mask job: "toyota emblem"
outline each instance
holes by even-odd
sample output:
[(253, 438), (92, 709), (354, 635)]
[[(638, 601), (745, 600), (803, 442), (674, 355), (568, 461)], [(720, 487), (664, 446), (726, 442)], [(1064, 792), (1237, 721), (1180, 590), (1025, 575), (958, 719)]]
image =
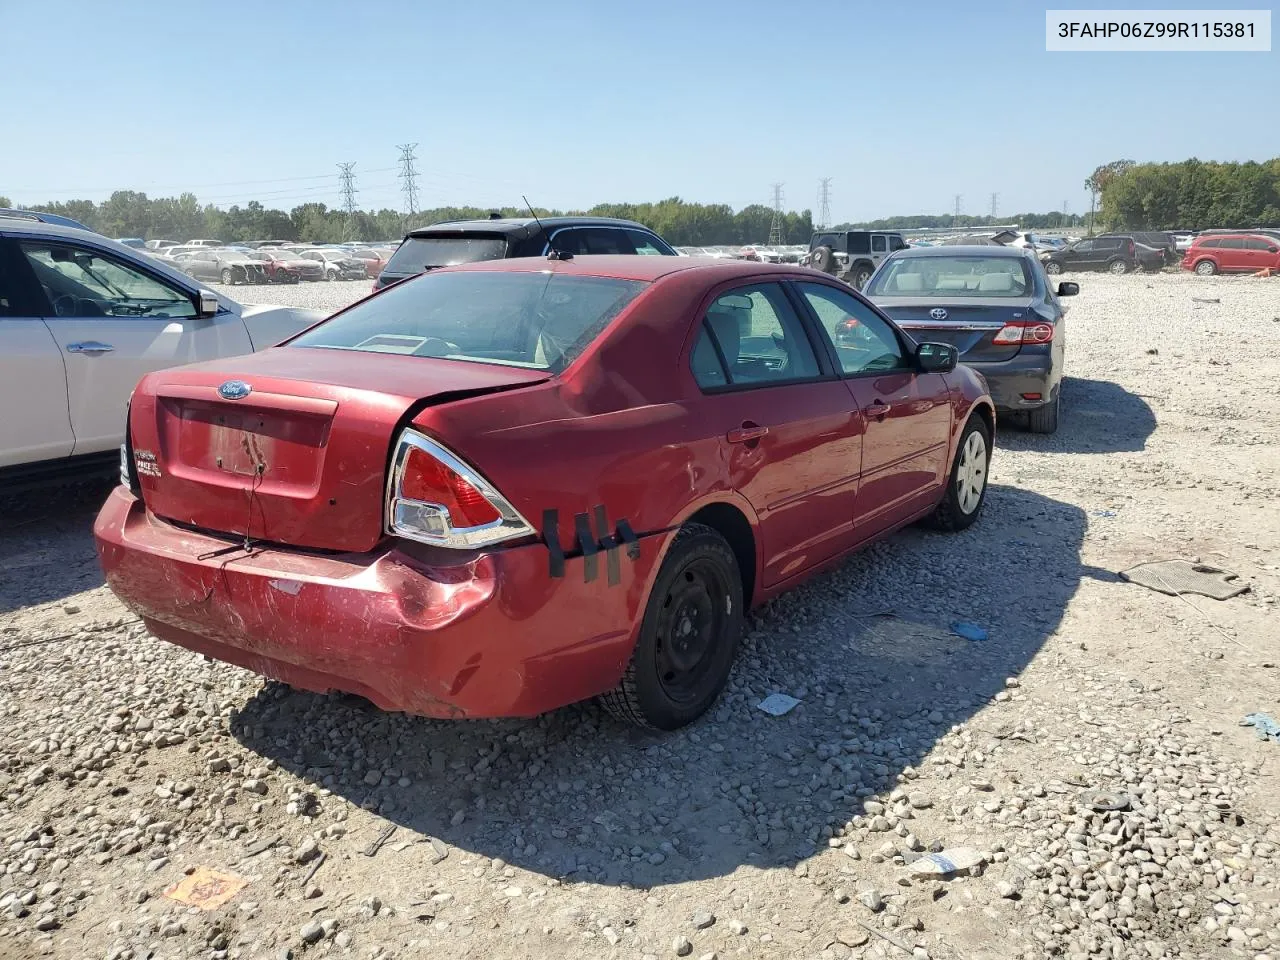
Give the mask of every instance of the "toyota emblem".
[(243, 381), (237, 380), (231, 380), (221, 384), (218, 388), (218, 393), (220, 397), (226, 400), (239, 400), (245, 398), (251, 393), (252, 389), (251, 385)]
[(938, 307), (931, 310), (930, 313), (931, 318), (939, 321), (947, 319), (948, 313), (946, 309)]

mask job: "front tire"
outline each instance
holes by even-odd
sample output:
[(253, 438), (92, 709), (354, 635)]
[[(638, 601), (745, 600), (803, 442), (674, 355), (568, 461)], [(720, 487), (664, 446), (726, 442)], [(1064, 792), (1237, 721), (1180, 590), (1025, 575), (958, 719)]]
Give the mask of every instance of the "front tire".
[(1202, 260), (1195, 265), (1194, 272), (1200, 276), (1214, 276), (1217, 272), (1217, 266), (1212, 260)]
[(618, 687), (599, 698), (606, 709), (620, 719), (644, 727), (668, 731), (677, 729), (697, 719), (715, 702), (727, 682), (743, 627), (743, 584), (736, 557), (722, 534), (707, 526), (691, 522), (680, 529), (665, 557), (648, 599), (634, 652)]
[(1060, 275), (1063, 271), (1062, 265), (1055, 261), (1049, 261), (1044, 264), (1044, 269), (1046, 274), (1053, 276)]
[(938, 529), (951, 532), (962, 530), (973, 524), (979, 518), (986, 496), (992, 440), (990, 431), (981, 416), (976, 413), (971, 416), (962, 433), (944, 497), (928, 520), (929, 524)]
[(221, 281), (224, 285), (232, 285), (234, 278), (233, 271), (229, 268), (223, 268), (220, 275)]

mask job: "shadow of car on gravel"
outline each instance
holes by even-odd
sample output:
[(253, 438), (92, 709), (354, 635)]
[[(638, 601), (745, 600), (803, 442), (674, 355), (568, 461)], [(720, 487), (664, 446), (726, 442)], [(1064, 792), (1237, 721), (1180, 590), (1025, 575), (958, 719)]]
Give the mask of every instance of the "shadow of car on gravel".
[(1157, 425), (1155, 414), (1143, 398), (1110, 381), (1065, 376), (1062, 388), (1062, 406), (1058, 430), (1052, 436), (1027, 433), (1025, 425), (1010, 421), (1012, 415), (1004, 414), (997, 432), (997, 446), (1006, 449), (1039, 451), (1057, 453), (1109, 453), (1142, 451)]
[(10, 494), (0, 488), (0, 614), (60, 599), (101, 586), (104, 580), (97, 558), (92, 535), (94, 520), (114, 481), (97, 481)]
[[(231, 715), (231, 732), (249, 749), (404, 828), (441, 839), (463, 850), (555, 878), (647, 887), (729, 874), (741, 866), (791, 866), (825, 846), (831, 831), (862, 812), (864, 797), (893, 788), (954, 724), (967, 722), (1019, 674), (1057, 627), (1085, 569), (1079, 558), (1087, 520), (1080, 509), (1016, 488), (992, 485), (981, 523), (958, 535), (907, 529), (771, 603), (753, 616), (728, 692), (703, 720), (671, 735), (651, 735), (614, 721), (591, 703), (530, 720), (445, 722), (385, 713), (354, 697), (312, 694), (269, 683)], [(773, 690), (798, 696), (803, 704), (783, 717), (768, 716), (755, 705)], [(975, 621), (991, 632), (986, 642), (965, 641), (948, 629), (956, 620)], [(425, 870), (433, 848), (414, 845)], [(377, 834), (353, 838), (362, 847)]]

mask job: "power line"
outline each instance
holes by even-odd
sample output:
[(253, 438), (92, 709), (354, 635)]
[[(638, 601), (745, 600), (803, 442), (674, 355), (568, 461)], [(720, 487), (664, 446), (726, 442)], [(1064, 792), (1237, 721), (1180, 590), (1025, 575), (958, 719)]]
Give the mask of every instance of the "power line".
[(830, 186), (832, 178), (828, 177), (820, 179), (819, 202), (819, 217), (817, 225), (818, 229), (826, 229), (830, 224)]
[(414, 166), (416, 158), (414, 151), (418, 143), (399, 145), (400, 155), (400, 171), (397, 177), (401, 180), (405, 203), (406, 212), (410, 217), (417, 212), (417, 179), (418, 175)]
[(997, 217), (998, 203), (999, 194), (993, 191), (990, 195), (991, 206), (990, 211), (990, 215), (993, 220)]
[(962, 195), (957, 193), (954, 197), (954, 214), (957, 219), (961, 216)]
[(344, 219), (343, 234), (343, 240), (347, 239), (352, 227), (352, 220), (356, 210), (356, 204), (355, 197), (356, 193), (354, 168), (355, 162), (337, 163), (340, 171), (339, 176), (342, 198), (342, 205), (346, 215)]
[(772, 187), (773, 191), (773, 207), (774, 211), (769, 234), (766, 245), (772, 246), (781, 245), (783, 241), (783, 214), (782, 210), (783, 196), (782, 190), (784, 183), (773, 183)]

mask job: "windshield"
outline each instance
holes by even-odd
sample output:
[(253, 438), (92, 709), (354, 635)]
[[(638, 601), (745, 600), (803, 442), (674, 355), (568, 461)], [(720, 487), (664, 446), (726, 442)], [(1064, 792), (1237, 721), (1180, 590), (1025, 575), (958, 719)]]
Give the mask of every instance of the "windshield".
[(1018, 298), (1030, 295), (1032, 288), (1031, 278), (1021, 258), (977, 256), (906, 257), (887, 261), (871, 280), (867, 290), (868, 296), (899, 296), (953, 298), (962, 297), (987, 298)]
[(288, 345), (388, 353), (510, 365), (558, 372), (568, 365), (646, 285), (640, 282), (598, 277), (564, 276), (545, 271), (536, 273), (471, 272), (428, 274), (385, 290), (299, 336)]
[(466, 237), (440, 236), (408, 237), (392, 256), (385, 269), (388, 274), (411, 274), (435, 267), (502, 258), (506, 255), (507, 243), (503, 236), (489, 235)]

